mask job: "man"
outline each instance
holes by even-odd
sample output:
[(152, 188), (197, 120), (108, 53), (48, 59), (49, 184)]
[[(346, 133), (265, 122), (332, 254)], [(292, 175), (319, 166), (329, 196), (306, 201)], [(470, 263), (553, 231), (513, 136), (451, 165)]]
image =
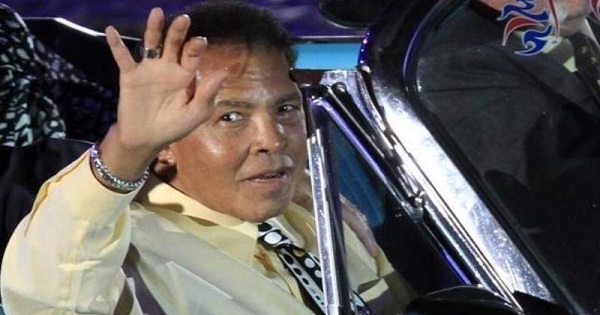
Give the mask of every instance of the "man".
[[(290, 202), (306, 162), (304, 121), (299, 90), (289, 76), (294, 57), (289, 37), (268, 12), (237, 2), (217, 1), (204, 3), (171, 21), (161, 45), (163, 14), (160, 9), (152, 9), (145, 33), (143, 59), (136, 63), (112, 27), (107, 28), (106, 36), (120, 71), (120, 93), (117, 121), (100, 143), (50, 180), (41, 188), (32, 212), (17, 228), (7, 248), (2, 268), (2, 301), (8, 314), (61, 314), (65, 313), (122, 314), (312, 314), (319, 311), (292, 274), (287, 271), (275, 251), (259, 240), (258, 224), (265, 221), (278, 228), (296, 245), (314, 253), (316, 249), (314, 222), (307, 211)], [(372, 310), (391, 314), (400, 310), (409, 298), (410, 290), (392, 270), (383, 255), (373, 259), (353, 233), (347, 230), (349, 276), (353, 286), (370, 305)], [(150, 175), (142, 189), (150, 164), (155, 175)]]
[[(518, 28), (502, 43), (508, 23), (513, 17), (522, 17), (516, 10), (506, 19), (499, 20), (502, 10), (509, 5), (525, 8), (525, 2), (537, 5), (527, 13), (537, 14), (546, 9), (551, 13), (550, 1), (474, 0), (454, 11), (427, 40), (423, 48), (417, 72), (421, 98), (431, 120), (448, 135), (443, 141), (455, 154), (456, 159), (480, 189), (490, 196), (490, 201), (519, 232), (527, 244), (543, 257), (545, 265), (588, 311), (597, 309), (600, 273), (596, 269), (600, 253), (596, 249), (600, 244), (597, 181), (600, 162), (600, 121), (599, 72), (592, 71), (578, 54), (581, 50), (590, 52), (590, 62), (600, 57), (595, 54), (597, 22), (590, 17), (591, 8), (588, 0), (553, 0), (559, 31), (544, 38), (548, 42), (539, 53), (529, 56), (516, 54), (527, 48), (523, 44), (528, 28)], [(589, 46), (579, 47), (576, 37), (588, 38)], [(554, 23), (550, 14), (548, 22)]]
[[(464, 153), (477, 174), (482, 176), (491, 170), (498, 170), (512, 175), (521, 183), (534, 186), (540, 181), (556, 175), (549, 171), (538, 159), (545, 158), (545, 164), (558, 163), (549, 156), (539, 157), (543, 150), (556, 150), (561, 148), (539, 147), (545, 144), (534, 139), (542, 136), (536, 127), (570, 117), (576, 120), (592, 120), (600, 114), (598, 88), (591, 86), (576, 73), (571, 45), (567, 37), (578, 32), (584, 32), (592, 36), (590, 25), (585, 18), (590, 12), (589, 5), (585, 0), (569, 1), (555, 1), (560, 28), (556, 40), (559, 44), (548, 45), (545, 50), (534, 56), (521, 56), (515, 53), (524, 49), (520, 32), (514, 32), (508, 39), (506, 45), (502, 45), (504, 26), (498, 19), (504, 6), (518, 3), (513, 0), (488, 0), (484, 1), (469, 1), (469, 5), (458, 11), (463, 19), (453, 18), (448, 20), (428, 42), (419, 64), (418, 75), (424, 103), (433, 114), (436, 121), (448, 129), (452, 139)], [(573, 142), (556, 144), (562, 146), (577, 145), (573, 137), (593, 146), (593, 141), (585, 141), (585, 135), (581, 133), (559, 139)], [(547, 3), (540, 0), (533, 3)]]

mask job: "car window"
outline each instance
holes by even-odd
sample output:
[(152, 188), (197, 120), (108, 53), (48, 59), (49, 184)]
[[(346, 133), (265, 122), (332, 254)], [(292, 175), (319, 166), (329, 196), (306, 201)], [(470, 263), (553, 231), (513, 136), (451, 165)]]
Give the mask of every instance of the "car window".
[[(564, 295), (572, 298), (587, 313), (597, 313), (600, 308), (600, 186), (600, 90), (597, 79), (592, 83), (583, 77), (583, 67), (575, 65), (574, 45), (565, 28), (563, 34), (556, 32), (552, 13), (548, 10), (546, 20), (539, 20), (534, 32), (549, 30), (544, 38), (522, 25), (517, 28), (514, 18), (545, 11), (538, 9), (527, 11), (527, 5), (536, 1), (505, 1), (507, 5), (513, 5), (521, 9), (510, 11), (503, 7), (493, 8), (480, 1), (468, 1), (445, 15), (429, 33), (419, 49), (416, 87), (422, 109), (437, 137), (481, 194), (531, 253)], [(583, 21), (591, 34), (598, 28), (594, 19)], [(554, 1), (566, 8), (580, 1)], [(508, 12), (505, 19), (501, 18), (502, 9)]]
[(418, 293), (422, 294), (445, 288), (461, 285), (471, 284), (470, 279), (458, 265), (449, 252), (420, 226), (413, 221), (407, 213), (403, 203), (392, 189), (381, 180), (382, 170), (378, 169), (372, 152), (359, 141), (354, 134), (343, 121), (336, 121), (330, 116), (324, 115), (328, 131), (327, 149), (330, 153), (333, 178), (329, 179), (344, 197), (357, 207), (366, 217), (374, 233), (378, 243), (395, 269), (405, 278)]

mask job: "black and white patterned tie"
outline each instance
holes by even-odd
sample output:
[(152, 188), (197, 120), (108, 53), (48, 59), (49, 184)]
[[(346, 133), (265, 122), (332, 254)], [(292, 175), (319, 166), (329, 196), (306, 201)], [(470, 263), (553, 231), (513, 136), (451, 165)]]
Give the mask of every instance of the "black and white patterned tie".
[[(327, 314), (326, 310), (322, 285), (322, 279), (320, 263), (317, 257), (311, 253), (293, 244), (279, 229), (275, 228), (269, 223), (264, 222), (258, 225), (259, 231), (259, 241), (276, 252), (278, 256), (286, 268), (294, 277), (297, 281), (303, 293), (309, 297), (309, 307), (314, 311), (320, 311), (319, 314)], [(371, 313), (367, 305), (357, 293), (353, 291), (353, 301), (357, 310), (357, 314), (364, 315), (370, 315)]]

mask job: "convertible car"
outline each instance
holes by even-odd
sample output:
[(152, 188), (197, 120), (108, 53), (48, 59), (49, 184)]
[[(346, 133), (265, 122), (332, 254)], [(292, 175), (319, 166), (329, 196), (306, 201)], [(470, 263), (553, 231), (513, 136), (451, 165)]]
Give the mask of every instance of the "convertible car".
[[(531, 53), (549, 37), (527, 37), (527, 24), (551, 28), (552, 18), (509, 28), (505, 27), (533, 1), (517, 0), (510, 4), (523, 9), (502, 20), (501, 13), (476, 0), (390, 1), (383, 14), (370, 25), (364, 37), (301, 39), (300, 57), (310, 61), (295, 73), (303, 88), (309, 135), (307, 142), (321, 255), (325, 277), (324, 287), (330, 314), (351, 314), (340, 226), (339, 195), (345, 196), (363, 211), (380, 245), (396, 269), (405, 276), (420, 296), (410, 304), (404, 314), (534, 314), (600, 314), (600, 149), (600, 98), (578, 75), (555, 63), (549, 52)], [(69, 101), (78, 107), (64, 115), (65, 132), (58, 130), (55, 136), (94, 141), (114, 117), (114, 69), (94, 69), (97, 65), (78, 57), (82, 50), (102, 42), (102, 36), (55, 19), (24, 19), (30, 29), (44, 45), (65, 58), (87, 79), (69, 83), (97, 82), (83, 88), (92, 99), (70, 94)], [(19, 205), (27, 205), (28, 196), (42, 180), (88, 146), (80, 143), (66, 149), (53, 141), (20, 146), (16, 141), (1, 151), (3, 243), (22, 213), (6, 213), (7, 209), (15, 209), (14, 192), (24, 196)], [(321, 53), (317, 59), (336, 59), (336, 53), (355, 53), (351, 67), (311, 65), (310, 54)], [(64, 48), (75, 40), (81, 44), (77, 53)], [(99, 58), (110, 58), (109, 50), (96, 49)], [(94, 125), (80, 125), (95, 116)], [(132, 49), (138, 39), (129, 38)], [(4, 144), (8, 134), (0, 134)]]

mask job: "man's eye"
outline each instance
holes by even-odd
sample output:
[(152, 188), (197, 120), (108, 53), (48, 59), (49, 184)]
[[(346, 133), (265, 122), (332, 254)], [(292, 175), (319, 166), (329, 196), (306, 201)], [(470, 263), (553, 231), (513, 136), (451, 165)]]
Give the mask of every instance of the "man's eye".
[(235, 122), (241, 120), (243, 117), (241, 113), (237, 112), (229, 112), (220, 117), (222, 121), (231, 122)]
[(284, 104), (279, 107), (279, 112), (282, 113), (286, 113), (295, 111), (299, 110), (299, 106), (290, 104)]

